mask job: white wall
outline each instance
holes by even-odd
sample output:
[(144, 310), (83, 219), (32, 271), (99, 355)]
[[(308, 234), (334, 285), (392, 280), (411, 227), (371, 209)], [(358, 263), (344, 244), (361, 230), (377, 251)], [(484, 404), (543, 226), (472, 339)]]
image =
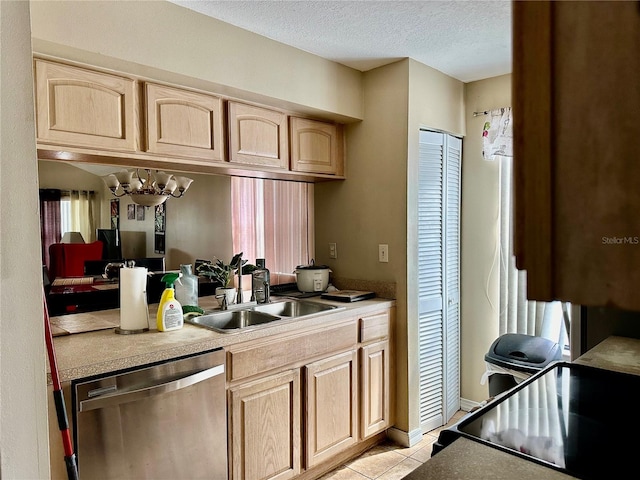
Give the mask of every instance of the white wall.
[(0, 60), (0, 229), (0, 477), (7, 479), (35, 479), (48, 478), (48, 447), (44, 333), (38, 204), (38, 193), (32, 84), (29, 4), (25, 2), (2, 2), (0, 4), (0, 43), (2, 50)]
[(463, 140), (461, 243), (461, 398), (480, 403), (488, 398), (488, 385), (480, 385), (480, 379), (485, 370), (484, 355), (498, 335), (499, 305), (499, 203), (499, 174), (498, 163), (485, 161), (482, 157), (482, 130), (486, 117), (482, 116), (473, 117), (473, 112), (511, 106), (511, 74), (470, 83), (465, 86), (465, 112), (467, 135)]

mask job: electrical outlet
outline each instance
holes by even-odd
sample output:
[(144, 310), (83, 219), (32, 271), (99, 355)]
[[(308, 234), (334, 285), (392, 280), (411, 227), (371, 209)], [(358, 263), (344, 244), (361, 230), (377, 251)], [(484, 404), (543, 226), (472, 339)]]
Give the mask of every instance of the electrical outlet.
[(337, 259), (337, 247), (336, 243), (329, 243), (329, 258), (336, 259)]
[(388, 256), (389, 252), (388, 251), (388, 245), (386, 244), (379, 244), (379, 262), (387, 263), (389, 261)]

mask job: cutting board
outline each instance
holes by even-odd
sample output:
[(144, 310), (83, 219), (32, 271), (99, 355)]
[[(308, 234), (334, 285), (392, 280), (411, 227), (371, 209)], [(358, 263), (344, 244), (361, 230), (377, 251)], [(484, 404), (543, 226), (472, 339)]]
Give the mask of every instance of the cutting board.
[(346, 302), (354, 302), (367, 299), (373, 298), (376, 296), (374, 292), (367, 291), (347, 290), (338, 290), (336, 291), (322, 294), (321, 297), (323, 299)]

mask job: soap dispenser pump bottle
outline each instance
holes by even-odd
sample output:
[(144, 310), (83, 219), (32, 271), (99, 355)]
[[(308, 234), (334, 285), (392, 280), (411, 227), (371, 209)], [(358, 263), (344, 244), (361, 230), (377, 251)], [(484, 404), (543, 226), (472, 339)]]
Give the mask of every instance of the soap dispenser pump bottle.
[(187, 306), (198, 306), (198, 277), (192, 273), (192, 264), (183, 264), (179, 266), (181, 275), (178, 282), (175, 286), (175, 295), (178, 302), (182, 305), (183, 309)]
[(182, 308), (180, 304), (175, 298), (175, 293), (174, 284), (180, 276), (180, 273), (167, 273), (162, 277), (161, 281), (165, 283), (166, 287), (162, 294), (157, 313), (157, 329), (161, 332), (176, 330), (182, 328), (184, 321)]

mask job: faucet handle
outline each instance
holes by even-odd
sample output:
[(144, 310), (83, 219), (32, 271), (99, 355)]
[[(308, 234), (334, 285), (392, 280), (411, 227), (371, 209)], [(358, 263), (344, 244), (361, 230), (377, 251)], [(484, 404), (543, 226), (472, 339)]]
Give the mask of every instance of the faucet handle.
[(220, 294), (222, 295), (216, 295), (215, 298), (218, 299), (222, 299), (221, 309), (224, 310), (228, 310), (228, 306), (227, 297), (225, 294)]

